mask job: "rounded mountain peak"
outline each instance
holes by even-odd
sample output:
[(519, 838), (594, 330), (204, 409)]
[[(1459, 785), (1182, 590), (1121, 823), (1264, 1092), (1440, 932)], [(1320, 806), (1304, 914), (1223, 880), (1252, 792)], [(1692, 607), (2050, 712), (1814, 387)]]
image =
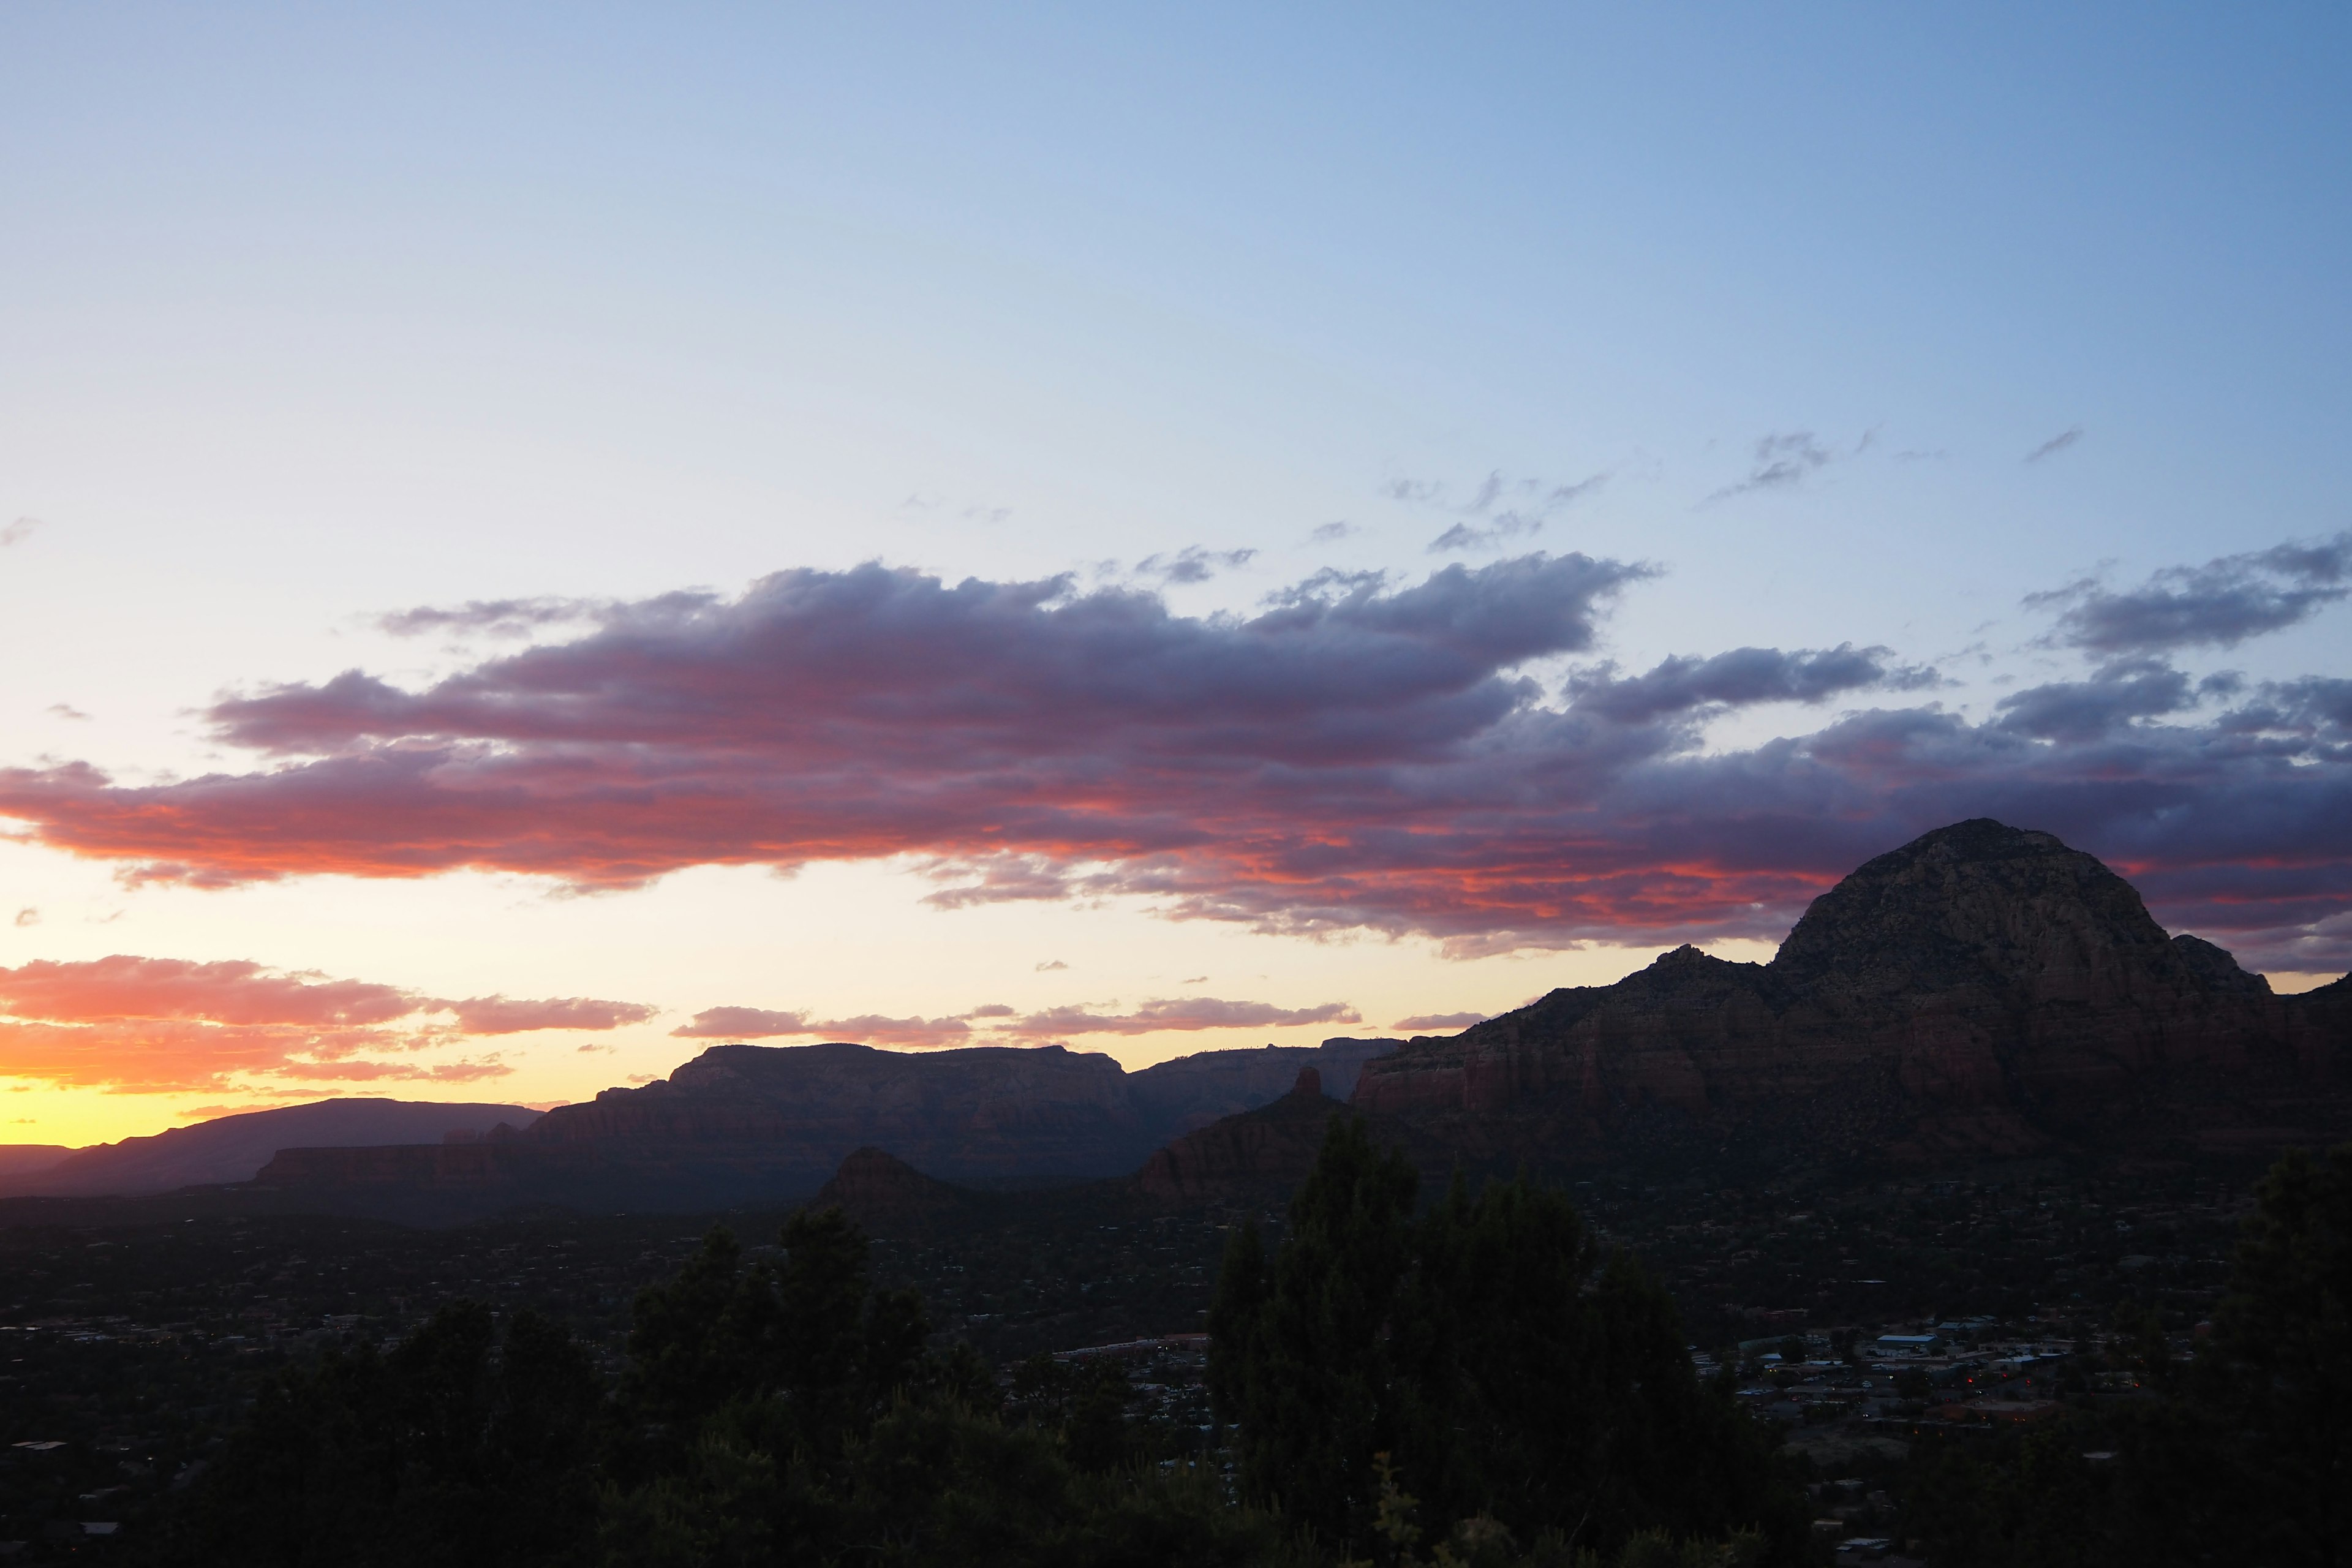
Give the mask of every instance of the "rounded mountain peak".
[(2041, 988), (2063, 975), (2125, 970), (2163, 971), (2174, 967), (2170, 941), (2132, 887), (2092, 855), (2070, 848), (2054, 836), (1980, 817), (1942, 827), (1867, 862), (1811, 903), (1769, 966), (1777, 976), (1802, 989), (1826, 983), (1866, 994), (1941, 990), (1970, 984)]

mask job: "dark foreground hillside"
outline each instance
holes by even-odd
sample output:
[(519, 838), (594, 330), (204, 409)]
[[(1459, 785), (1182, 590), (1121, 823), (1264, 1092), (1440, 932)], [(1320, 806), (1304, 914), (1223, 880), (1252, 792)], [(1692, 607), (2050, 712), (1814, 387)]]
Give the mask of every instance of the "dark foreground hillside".
[[(898, 1225), (866, 1246), (835, 1235), (822, 1279), (777, 1213), (723, 1215), (732, 1243), (674, 1217), (537, 1214), (437, 1232), (318, 1216), (200, 1217), (139, 1204), (73, 1205), (70, 1224), (0, 1230), (6, 1369), (0, 1378), (0, 1538), (18, 1562), (218, 1562), (219, 1532), (270, 1519), (272, 1561), (342, 1564), (468, 1552), (415, 1535), (429, 1524), (500, 1544), (498, 1562), (983, 1561), (974, 1532), (1003, 1507), (1002, 1562), (1314, 1561), (1297, 1532), (1311, 1526), (1328, 1560), (1416, 1561), (1538, 1560), (1563, 1509), (1599, 1521), (1568, 1546), (1643, 1561), (1854, 1561), (1906, 1552), (1933, 1563), (2212, 1561), (2214, 1531), (2285, 1526), (2287, 1496), (2241, 1473), (2308, 1474), (2325, 1423), (2275, 1448), (2281, 1412), (2247, 1405), (2246, 1366), (2280, 1380), (2340, 1377), (2345, 1346), (2326, 1335), (2327, 1268), (2343, 1274), (2345, 1173), (2274, 1177), (2262, 1208), (2232, 1173), (2021, 1169), (1859, 1190), (1654, 1190), (1626, 1176), (1587, 1182), (1570, 1201), (1507, 1186), (1398, 1202), (1402, 1173), (1365, 1145), (1286, 1205), (1163, 1211), (1022, 1204), (961, 1229)], [(815, 1361), (852, 1369), (866, 1401), (813, 1472), (778, 1456), (804, 1440), (713, 1412), (794, 1400)], [(1661, 1480), (1636, 1486), (1626, 1420), (1560, 1424), (1554, 1412), (1607, 1410), (1611, 1380), (1647, 1357), (1638, 1385), (1685, 1388), (1683, 1436), (1644, 1439)], [(1656, 1457), (1714, 1446), (1719, 1465), (1748, 1451), (1747, 1522), (1673, 1501), (1686, 1476)], [(924, 1527), (881, 1556), (778, 1552), (779, 1529), (845, 1531), (911, 1510)], [(2131, 1522), (2151, 1486), (2199, 1515), (2167, 1529), (2194, 1553), (2157, 1557)], [(1568, 1476), (1571, 1490), (1548, 1500), (1508, 1484), (1512, 1451), (1552, 1454), (1525, 1473)], [(855, 1300), (858, 1332), (811, 1336), (790, 1314)], [(940, 1505), (890, 1489), (899, 1470), (964, 1477)], [(2273, 1242), (2251, 1266), (2230, 1252), (2250, 1211)], [(1464, 1452), (1429, 1450), (1432, 1424), (1491, 1434)], [(1553, 1258), (1511, 1283), (1478, 1258)], [(2238, 1479), (2224, 1500), (2189, 1483), (2199, 1466)], [(1814, 1300), (1834, 1257), (1852, 1296)], [(1325, 1410), (1286, 1438), (1279, 1410)], [(287, 1497), (337, 1476), (326, 1506)], [(709, 1534), (746, 1508), (758, 1515), (739, 1537)], [(1269, 1478), (1323, 1473), (1315, 1496)], [(500, 1486), (569, 1503), (499, 1502)], [(1332, 1300), (1388, 1301), (1329, 1319)], [(1253, 1387), (1292, 1390), (1253, 1414)], [(1196, 1339), (1217, 1308), (1218, 1350)]]

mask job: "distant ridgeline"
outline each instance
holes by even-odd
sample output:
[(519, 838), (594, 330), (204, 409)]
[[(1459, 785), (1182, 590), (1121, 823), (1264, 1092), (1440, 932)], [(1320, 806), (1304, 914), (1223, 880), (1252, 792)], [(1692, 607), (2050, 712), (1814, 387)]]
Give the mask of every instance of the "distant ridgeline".
[(399, 1148), (286, 1148), (259, 1173), (257, 1183), (311, 1193), (338, 1208), (418, 1216), (526, 1202), (686, 1210), (806, 1199), (855, 1152), (879, 1149), (929, 1176), (986, 1189), (1064, 1184), (1129, 1174), (1171, 1140), (1281, 1099), (1307, 1068), (1345, 1094), (1366, 1062), (1400, 1047), (1398, 1040), (1332, 1038), (1317, 1047), (1203, 1052), (1129, 1073), (1112, 1058), (1058, 1047), (978, 1047), (915, 1054), (837, 1043), (793, 1047), (712, 1047), (661, 1081), (547, 1112), (519, 1137)]
[(2322, 1142), (2352, 1132), (2352, 978), (2284, 998), (2213, 944), (2159, 928), (2128, 882), (2053, 837), (1979, 818), (1940, 829), (1863, 866), (1814, 902), (1769, 964), (1732, 963), (1682, 947), (1612, 986), (1565, 989), (1448, 1038), (1327, 1041), (1321, 1047), (1206, 1052), (1129, 1074), (1108, 1057), (1053, 1047), (893, 1053), (851, 1045), (713, 1047), (662, 1081), (551, 1111), (510, 1139), (367, 1149), (286, 1148), (257, 1180), (339, 1207), (392, 1213), (480, 1209), (526, 1202), (679, 1210), (806, 1198), (854, 1152), (874, 1149), (937, 1181), (996, 1190), (1118, 1177), (1169, 1204), (1285, 1190), (1305, 1172), (1325, 1121), (1346, 1102), (1427, 1171), (1652, 1165), (1681, 1172), (1914, 1167), (2063, 1153), (2268, 1159), (2286, 1144)]

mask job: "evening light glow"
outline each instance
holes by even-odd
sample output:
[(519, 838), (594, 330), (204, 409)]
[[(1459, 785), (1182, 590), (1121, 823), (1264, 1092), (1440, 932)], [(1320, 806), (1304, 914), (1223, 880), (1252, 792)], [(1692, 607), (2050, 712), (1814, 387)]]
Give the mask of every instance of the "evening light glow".
[(1766, 959), (1811, 900), (1866, 858), (1971, 816), (2050, 831), (2128, 876), (2157, 916), (2299, 991), (2352, 968), (2352, 25), (2336, 10), (1781, 10), (862, 8), (830, 12), (16, 6), (2, 16), (0, 364), (0, 1142), (84, 1144), (334, 1093), (552, 1105), (666, 1074), (709, 1043), (1066, 1046), (1139, 1066), (1201, 1049), (1455, 1030), (1559, 986), (1612, 981), (1675, 944)]

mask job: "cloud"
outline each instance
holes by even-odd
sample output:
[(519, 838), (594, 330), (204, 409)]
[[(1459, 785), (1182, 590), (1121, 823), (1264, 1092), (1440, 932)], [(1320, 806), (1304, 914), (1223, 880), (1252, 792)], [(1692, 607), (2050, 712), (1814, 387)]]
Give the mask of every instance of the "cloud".
[[(1571, 483), (1551, 483), (1538, 478), (1509, 479), (1500, 470), (1489, 471), (1465, 503), (1445, 509), (1459, 518), (1425, 546), (1430, 554), (1495, 548), (1540, 532), (1549, 515), (1586, 497), (1602, 486), (1609, 476), (1601, 472)], [(1388, 498), (1422, 505), (1437, 505), (1446, 489), (1440, 482), (1400, 480), (1383, 486), (1381, 492)]]
[(1573, 711), (1596, 715), (1618, 723), (1641, 723), (1701, 710), (1717, 710), (1773, 701), (1821, 702), (1831, 697), (1873, 688), (1911, 691), (1940, 684), (1941, 677), (1923, 667), (1892, 665), (1890, 649), (1842, 644), (1834, 649), (1789, 651), (1748, 647), (1705, 658), (1675, 656), (1638, 677), (1619, 680), (1608, 665), (1576, 676), (1569, 682)]
[(2136, 590), (2113, 592), (2089, 578), (2025, 599), (2027, 608), (2063, 607), (2047, 641), (2108, 656), (2156, 653), (2194, 647), (2232, 647), (2248, 639), (2294, 626), (2352, 594), (2352, 531), (2312, 543), (2289, 542), (2261, 551), (2215, 558), (2200, 566), (2159, 569)]
[(1457, 522), (1430, 542), (1426, 549), (1433, 553), (1491, 547), (1541, 531), (1543, 519), (1506, 510), (1487, 527), (1475, 527), (1465, 522)]
[(376, 618), (377, 627), (394, 636), (409, 637), (436, 632), (457, 632), (501, 637), (520, 637), (551, 625), (577, 622), (593, 617), (601, 606), (589, 601), (558, 597), (537, 597), (470, 601), (454, 609), (426, 606), (386, 614)]
[(11, 547), (24, 541), (43, 525), (39, 519), (27, 516), (19, 516), (4, 527), (0, 527), (0, 548)]
[(1069, 966), (1066, 962), (1058, 960), (1042, 961), (1034, 965), (1034, 970), (1039, 973), (1067, 970)]
[(874, 1015), (815, 1021), (801, 1012), (782, 1012), (741, 1006), (722, 1006), (698, 1012), (691, 1023), (670, 1031), (674, 1037), (743, 1040), (795, 1037), (904, 1047), (934, 1047), (971, 1043), (972, 1029), (964, 1018), (890, 1017)]
[(1459, 1030), (1483, 1021), (1489, 1016), (1479, 1012), (1458, 1012), (1444, 1014), (1418, 1015), (1398, 1020), (1390, 1026), (1401, 1031), (1421, 1032)]
[(2074, 426), (2062, 432), (2037, 446), (2024, 456), (2021, 461), (2029, 465), (2038, 463), (2073, 447), (2083, 438), (2084, 432), (2082, 426)]
[(2085, 681), (2049, 683), (2009, 695), (1997, 703), (2002, 729), (2047, 740), (2093, 741), (2132, 721), (2173, 714), (2196, 706), (2197, 698), (2188, 676), (2157, 659), (2122, 661), (2100, 669)]
[(1309, 537), (1313, 542), (1333, 542), (1349, 537), (1362, 531), (1347, 521), (1341, 520), (1320, 524), (1311, 531)]
[[(1019, 900), (1132, 898), (1171, 918), (1229, 921), (1272, 931), (1423, 934), (1464, 953), (1604, 942), (1777, 938), (1837, 875), (1928, 827), (1982, 814), (2055, 832), (2133, 875), (2168, 923), (2221, 940), (2263, 967), (2343, 968), (2352, 934), (2326, 922), (2352, 903), (2352, 704), (2331, 675), (2226, 690), (2116, 655), (2088, 678), (2021, 691), (1979, 722), (1912, 697), (1735, 748), (1707, 745), (1708, 718), (1743, 705), (1921, 690), (1937, 678), (1873, 647), (1681, 656), (1628, 678), (1604, 667), (1548, 691), (1525, 667), (1593, 651), (1614, 598), (1657, 574), (1637, 563), (1537, 553), (1392, 585), (1375, 574), (1321, 573), (1270, 595), (1257, 615), (1186, 616), (1132, 587), (940, 578), (877, 566), (777, 574), (736, 598), (677, 595), (605, 608), (581, 635), (479, 661), (417, 690), (362, 671), (227, 698), (210, 710), (216, 738), (257, 758), (242, 768), (162, 784), (118, 784), (86, 763), (0, 772), (0, 810), (51, 848), (117, 864), (124, 877), (215, 887), (311, 874), (404, 879), (464, 868), (545, 876), (584, 889), (625, 889), (688, 866), (887, 860), (929, 870), (941, 909)], [(2326, 587), (2337, 544), (2225, 558), (2268, 584)]]
[(85, 1022), (129, 1018), (184, 1020), (231, 1025), (283, 1025), (331, 1028), (382, 1024), (416, 1013), (421, 999), (394, 985), (275, 972), (250, 961), (196, 962), (118, 954), (89, 962), (37, 961), (0, 972), (0, 1003), (12, 1016), (60, 1022)]
[(49, 706), (46, 711), (59, 718), (75, 721), (88, 721), (91, 716), (66, 703), (57, 703)]
[(26, 907), (18, 909), (12, 923), (20, 928), (32, 926), (39, 923), (41, 917), (39, 910), (34, 907)]
[(1063, 1007), (1027, 1015), (1012, 1031), (1034, 1039), (1092, 1033), (1136, 1035), (1172, 1031), (1272, 1027), (1360, 1023), (1360, 1014), (1344, 1003), (1328, 1003), (1305, 1009), (1286, 1009), (1261, 1003), (1202, 997), (1148, 1000), (1131, 1014), (1095, 1013), (1080, 1007)]
[(602, 1031), (647, 1021), (660, 1010), (648, 1005), (577, 997), (529, 1000), (493, 995), (440, 1004), (456, 1015), (457, 1028), (467, 1035), (490, 1036), (553, 1029)]
[(1220, 570), (1236, 570), (1247, 564), (1258, 552), (1254, 547), (1214, 552), (1199, 546), (1189, 546), (1170, 555), (1155, 554), (1138, 563), (1137, 571), (1143, 575), (1155, 576), (1171, 584), (1184, 584), (1208, 581)]
[[(270, 1088), (251, 1079), (467, 1081), (512, 1070), (495, 1059), (429, 1063), (381, 1059), (444, 1047), (469, 1036), (510, 1033), (524, 1028), (608, 1028), (652, 1009), (577, 999), (534, 1003), (496, 997), (446, 1003), (387, 984), (278, 971), (244, 960), (205, 962), (119, 954), (89, 962), (35, 961), (0, 973), (0, 1075), (131, 1091)], [(430, 1015), (455, 1011), (455, 1026), (431, 1023)]]
[(1706, 500), (1711, 502), (1758, 490), (1792, 489), (1801, 484), (1809, 476), (1835, 460), (1835, 455), (1810, 430), (1769, 434), (1759, 439), (1752, 449), (1750, 467), (1744, 479), (1713, 492)]
[(732, 1006), (708, 1008), (671, 1033), (676, 1037), (742, 1040), (786, 1037), (814, 1037), (888, 1047), (930, 1047), (1042, 1039), (1081, 1034), (1139, 1034), (1360, 1022), (1360, 1014), (1343, 1003), (1302, 1009), (1285, 1009), (1265, 1004), (1206, 998), (1147, 1000), (1134, 1013), (1110, 1014), (1067, 1006), (1020, 1016), (1011, 1007), (995, 1003), (948, 1018), (860, 1016), (819, 1020), (801, 1012)]
[(806, 1035), (821, 1031), (811, 1026), (804, 1013), (794, 1011), (776, 1011), (741, 1006), (719, 1006), (698, 1012), (690, 1023), (669, 1031), (673, 1037), (693, 1038), (764, 1038)]

